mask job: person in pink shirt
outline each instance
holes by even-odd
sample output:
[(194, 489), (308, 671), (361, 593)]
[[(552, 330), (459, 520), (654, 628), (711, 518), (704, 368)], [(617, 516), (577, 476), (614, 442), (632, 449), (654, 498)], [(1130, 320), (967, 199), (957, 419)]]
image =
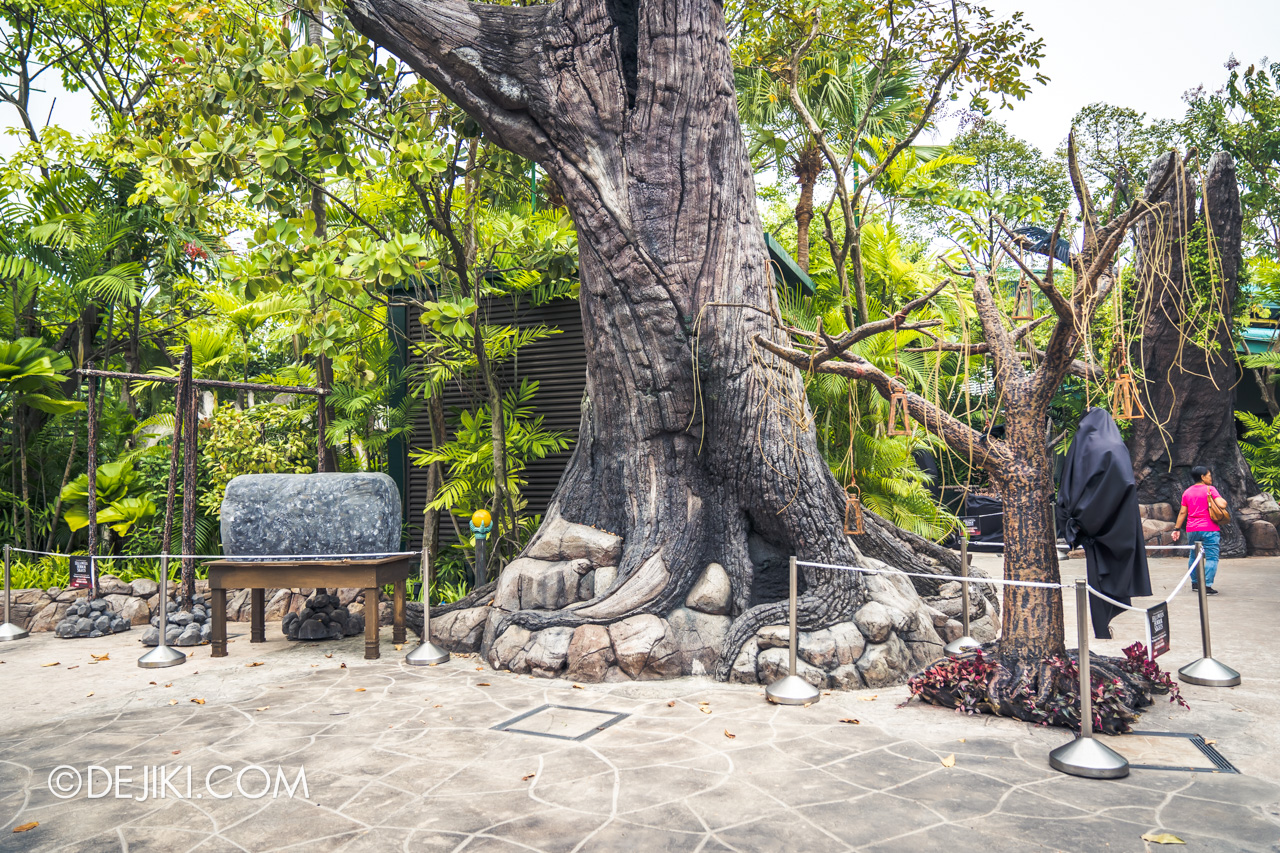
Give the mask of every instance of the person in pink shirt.
[[(1209, 500), (1222, 510), (1228, 509), (1226, 502), (1212, 484), (1212, 473), (1206, 466), (1195, 466), (1191, 472), (1195, 482), (1182, 495), (1180, 510), (1173, 533), (1173, 540), (1177, 543), (1180, 529), (1186, 524), (1188, 544), (1202, 543), (1205, 563), (1206, 594), (1215, 596), (1219, 592), (1212, 586), (1216, 573), (1219, 557), (1220, 529), (1210, 513)], [(1198, 578), (1193, 575), (1192, 582), (1193, 589), (1198, 589)], [(1188, 563), (1194, 560), (1194, 549)]]

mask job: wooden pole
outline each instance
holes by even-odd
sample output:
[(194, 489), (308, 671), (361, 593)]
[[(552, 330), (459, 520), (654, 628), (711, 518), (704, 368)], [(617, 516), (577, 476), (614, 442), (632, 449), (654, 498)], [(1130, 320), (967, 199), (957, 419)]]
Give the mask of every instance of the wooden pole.
[(189, 343), (184, 350), (184, 372), (186, 394), (182, 404), (186, 407), (183, 434), (184, 472), (183, 476), (182, 573), (183, 582), (182, 593), (183, 608), (190, 609), (195, 589), (195, 565), (192, 556), (195, 550), (195, 529), (197, 490), (198, 421), (199, 415), (198, 395), (192, 379), (192, 352)]
[(326, 386), (326, 370), (328, 366), (328, 359), (322, 355), (317, 358), (316, 368), (317, 394), (317, 447), (318, 459), (317, 472), (327, 472), (328, 453), (326, 437), (327, 425)]

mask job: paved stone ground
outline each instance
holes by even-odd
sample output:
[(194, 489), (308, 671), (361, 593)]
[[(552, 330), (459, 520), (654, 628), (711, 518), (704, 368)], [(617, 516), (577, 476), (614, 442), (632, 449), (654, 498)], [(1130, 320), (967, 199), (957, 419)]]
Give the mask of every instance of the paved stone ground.
[[(900, 707), (906, 688), (827, 695), (810, 709), (771, 707), (757, 688), (699, 680), (582, 686), (494, 672), (467, 657), (433, 668), (408, 668), (388, 641), (381, 662), (363, 662), (360, 637), (323, 644), (290, 644), (268, 625), (269, 643), (250, 647), (245, 625), (226, 659), (212, 660), (206, 647), (185, 665), (165, 670), (139, 670), (136, 632), (92, 641), (40, 636), (0, 648), (0, 850), (362, 850), (569, 851), (579, 850), (822, 851), (1160, 850), (1139, 837), (1152, 830), (1173, 832), (1201, 851), (1280, 851), (1280, 773), (1274, 717), (1280, 693), (1280, 667), (1273, 636), (1279, 593), (1272, 582), (1280, 560), (1225, 561), (1214, 600), (1216, 654), (1246, 676), (1239, 689), (1185, 688), (1191, 711), (1160, 703), (1140, 721), (1144, 730), (1202, 733), (1241, 770), (1243, 775), (1136, 770), (1125, 780), (1090, 782), (1049, 770), (1046, 754), (1070, 735), (1003, 719), (966, 717), (915, 703)], [(166, 798), (55, 798), (47, 781), (55, 766), (133, 765), (120, 795), (142, 797), (142, 767), (180, 767)], [(496, 730), (492, 727), (545, 704), (592, 708), (629, 715), (582, 742)], [(307, 795), (254, 798), (235, 793), (232, 774), (250, 765), (306, 772)], [(1173, 669), (1197, 656), (1195, 601), (1186, 593), (1171, 607), (1175, 647), (1161, 662)], [(573, 734), (586, 716), (561, 711), (524, 720), (523, 726)], [(1101, 646), (1112, 653), (1141, 634), (1137, 618), (1128, 613), (1114, 624), (1118, 638)], [(1154, 566), (1156, 587), (1171, 590), (1179, 564), (1169, 559)], [(254, 795), (264, 782), (248, 770), (242, 787)], [(206, 790), (205, 775), (219, 764), (218, 783)], [(15, 835), (12, 828), (32, 822), (39, 826)], [(1066, 579), (1084, 563), (1065, 563)]]

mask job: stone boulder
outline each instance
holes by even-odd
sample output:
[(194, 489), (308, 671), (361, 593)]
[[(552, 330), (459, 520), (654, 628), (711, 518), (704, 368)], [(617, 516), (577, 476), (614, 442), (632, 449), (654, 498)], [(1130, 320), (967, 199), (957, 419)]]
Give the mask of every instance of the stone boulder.
[(555, 677), (565, 665), (574, 630), (570, 627), (554, 627), (537, 632), (526, 650), (526, 661), (532, 675), (544, 677)]
[(399, 491), (391, 477), (381, 473), (318, 473), (314, 474), (258, 474), (237, 476), (228, 484), (221, 510), (221, 533), (225, 554), (237, 556), (372, 554), (394, 553), (400, 550), (402, 516)]
[(1172, 504), (1164, 502), (1140, 505), (1139, 508), (1141, 518), (1165, 522), (1172, 522), (1176, 520), (1177, 510)]
[(861, 607), (854, 615), (854, 621), (857, 627), (864, 637), (872, 643), (883, 643), (889, 636), (893, 627), (892, 615), (886, 607), (877, 601), (871, 601)]
[(616, 662), (608, 630), (604, 626), (590, 624), (577, 627), (573, 632), (567, 653), (567, 678), (583, 681), (596, 682), (603, 680), (610, 667)]
[[(1162, 534), (1166, 534), (1175, 529), (1175, 525), (1173, 521), (1167, 521), (1148, 518), (1142, 520), (1143, 537), (1145, 542), (1151, 544), (1159, 544), (1161, 539)], [(1167, 506), (1167, 504), (1159, 504), (1158, 506)]]
[(549, 562), (559, 562), (583, 559), (589, 561), (595, 567), (617, 565), (621, 557), (623, 541), (620, 536), (589, 526), (568, 522), (557, 514), (553, 514), (545, 520), (536, 537), (521, 556)]
[(1259, 519), (1248, 523), (1244, 531), (1250, 555), (1255, 556), (1280, 556), (1280, 536), (1275, 525), (1268, 521)]
[(731, 586), (730, 579), (723, 566), (715, 562), (708, 564), (686, 598), (686, 605), (689, 609), (712, 615), (728, 615), (731, 599)]
[[(479, 651), (485, 627), (491, 608), (483, 606), (447, 612), (438, 617), (432, 615), (431, 626), (432, 641), (451, 651), (459, 653), (473, 653)], [(410, 603), (406, 617), (407, 623), (412, 621), (416, 609), (416, 629), (421, 636), (421, 603)]]
[(680, 650), (665, 621), (653, 614), (643, 614), (624, 619), (609, 625), (608, 629), (618, 667), (631, 679), (673, 677), (680, 674)]
[[(780, 648), (771, 648), (760, 651), (757, 660), (756, 679), (762, 684), (769, 684), (789, 674), (789, 650)], [(823, 669), (813, 666), (802, 659), (797, 658), (796, 674), (818, 689), (827, 689), (830, 685), (830, 678)]]
[(904, 680), (912, 668), (912, 655), (906, 644), (892, 632), (884, 642), (868, 644), (857, 665), (866, 686), (874, 688), (891, 686)]
[(713, 671), (719, 658), (731, 621), (730, 617), (701, 612), (688, 608), (677, 608), (669, 614), (667, 621), (671, 633), (679, 647), (680, 669), (683, 674), (701, 676)]
[(118, 577), (109, 574), (99, 575), (99, 591), (102, 596), (129, 596), (133, 594), (133, 590), (131, 584), (121, 581)]

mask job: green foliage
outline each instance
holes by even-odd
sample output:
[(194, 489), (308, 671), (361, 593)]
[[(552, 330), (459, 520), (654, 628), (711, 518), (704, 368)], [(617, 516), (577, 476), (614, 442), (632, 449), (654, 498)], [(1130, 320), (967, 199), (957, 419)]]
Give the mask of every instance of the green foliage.
[[(1236, 415), (1246, 427), (1246, 432), (1240, 446), (1242, 452), (1249, 464), (1254, 478), (1262, 488), (1273, 496), (1280, 495), (1280, 418), (1270, 423), (1247, 412), (1237, 411)], [(1266, 353), (1250, 357), (1247, 363), (1253, 367), (1280, 367), (1280, 353)]]
[[(136, 525), (156, 514), (156, 507), (150, 496), (138, 485), (138, 475), (132, 459), (127, 458), (98, 466), (96, 474), (96, 506), (98, 523), (108, 525), (121, 537), (127, 536)], [(62, 491), (63, 517), (72, 532), (88, 527), (88, 474), (83, 474), (67, 484)]]
[[(490, 407), (481, 406), (475, 412), (459, 411), (452, 439), (434, 450), (417, 450), (410, 453), (413, 463), (420, 466), (440, 463), (446, 466), (446, 478), (430, 508), (447, 510), (459, 516), (467, 517), (478, 508), (490, 506), (494, 492), (494, 463)], [(542, 425), (543, 417), (535, 415), (531, 402), (537, 391), (538, 382), (524, 379), (518, 388), (509, 389), (503, 398), (503, 414), (506, 433), (506, 490), (519, 507), (519, 490), (528, 483), (520, 476), (530, 461), (567, 449), (570, 444), (562, 433), (546, 430)]]
[(277, 473), (310, 473), (314, 470), (317, 450), (313, 431), (308, 430), (303, 420), (305, 412), (274, 405), (261, 405), (241, 412), (229, 403), (218, 407), (211, 420), (208, 435), (201, 438), (202, 487), (198, 504), (209, 516), (220, 517), (221, 506), (227, 485), (234, 477), (246, 474)]
[(68, 379), (63, 373), (72, 367), (69, 358), (46, 347), (37, 338), (20, 338), (16, 341), (0, 342), (0, 407), (7, 408), (16, 402), (52, 414), (62, 414), (83, 408), (83, 404), (64, 399), (59, 386)]

